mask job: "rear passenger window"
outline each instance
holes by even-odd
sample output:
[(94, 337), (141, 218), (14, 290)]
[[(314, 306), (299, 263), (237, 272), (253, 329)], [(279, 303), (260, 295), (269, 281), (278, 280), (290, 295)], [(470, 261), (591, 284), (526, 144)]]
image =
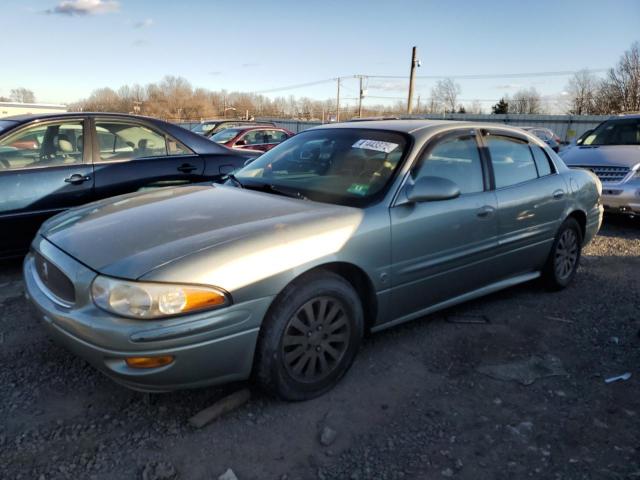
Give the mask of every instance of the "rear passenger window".
[(427, 176), (446, 178), (456, 183), (460, 189), (461, 194), (480, 192), (484, 190), (484, 186), (481, 159), (475, 137), (464, 134), (464, 136), (446, 138), (432, 148), (420, 161), (415, 179)]
[(489, 135), (484, 138), (490, 154), (496, 184), (496, 188), (506, 187), (528, 181), (538, 177), (537, 171), (531, 151), (527, 143), (523, 141), (509, 137)]
[(545, 176), (550, 174), (554, 171), (551, 166), (550, 161), (546, 154), (541, 147), (535, 145), (531, 145), (531, 147), (538, 172), (538, 176)]
[(98, 139), (101, 161), (121, 161), (149, 157), (168, 156), (166, 141), (164, 136), (142, 125), (98, 120), (96, 123), (96, 132)]

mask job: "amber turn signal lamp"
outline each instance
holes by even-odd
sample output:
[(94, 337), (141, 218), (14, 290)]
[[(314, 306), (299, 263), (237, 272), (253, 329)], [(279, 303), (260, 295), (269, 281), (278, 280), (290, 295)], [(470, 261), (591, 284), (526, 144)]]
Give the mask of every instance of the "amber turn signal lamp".
[(173, 356), (159, 356), (157, 357), (127, 357), (125, 360), (128, 367), (135, 368), (144, 369), (161, 367), (169, 364), (173, 362), (174, 358)]

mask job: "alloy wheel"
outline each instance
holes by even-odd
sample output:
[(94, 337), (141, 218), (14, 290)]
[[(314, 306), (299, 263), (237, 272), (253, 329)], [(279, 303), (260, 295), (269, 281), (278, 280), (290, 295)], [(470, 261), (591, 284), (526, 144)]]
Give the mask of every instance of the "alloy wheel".
[(566, 280), (572, 273), (575, 268), (578, 258), (579, 249), (578, 246), (578, 238), (575, 231), (568, 227), (561, 235), (556, 246), (554, 265), (556, 275), (559, 280)]
[(311, 383), (320, 381), (328, 377), (340, 363), (348, 348), (351, 335), (351, 323), (348, 319), (345, 306), (341, 301), (333, 297), (323, 296), (311, 299), (302, 305), (291, 318), (285, 328), (282, 344), (282, 354), (285, 367), (290, 376), (297, 381), (305, 383)]

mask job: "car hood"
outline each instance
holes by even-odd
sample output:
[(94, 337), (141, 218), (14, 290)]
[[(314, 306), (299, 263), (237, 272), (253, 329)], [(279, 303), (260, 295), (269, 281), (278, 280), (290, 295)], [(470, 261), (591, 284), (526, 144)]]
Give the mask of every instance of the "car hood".
[(560, 155), (564, 162), (569, 166), (615, 166), (631, 168), (640, 162), (640, 146), (632, 145), (604, 145), (602, 146), (575, 146), (564, 151)]
[(358, 209), (297, 199), (227, 186), (209, 185), (161, 189), (148, 193), (136, 193), (112, 198), (70, 210), (46, 221), (39, 233), (63, 251), (97, 272), (122, 278), (137, 279), (152, 270), (188, 255), (225, 245), (262, 238), (263, 243), (272, 245), (282, 239), (283, 232), (308, 231), (310, 226), (337, 225), (348, 226), (351, 233), (355, 228), (361, 216)]

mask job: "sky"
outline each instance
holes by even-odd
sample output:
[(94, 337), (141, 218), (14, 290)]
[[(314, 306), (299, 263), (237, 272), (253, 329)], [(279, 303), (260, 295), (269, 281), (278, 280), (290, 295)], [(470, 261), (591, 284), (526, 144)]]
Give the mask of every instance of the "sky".
[[(417, 46), (421, 65), (416, 75), (452, 77), (461, 87), (460, 101), (482, 100), (487, 107), (503, 95), (534, 86), (552, 107), (565, 91), (568, 75), (467, 79), (455, 76), (572, 71), (587, 68), (597, 70), (611, 68), (634, 41), (640, 41), (640, 0), (521, 1), (341, 0), (216, 1), (212, 0), (3, 0), (0, 5), (1, 58), (0, 65), (0, 96), (7, 96), (12, 88), (24, 87), (34, 91), (38, 102), (67, 103), (87, 96), (96, 88), (156, 82), (166, 75), (184, 76), (194, 86), (217, 90), (261, 92), (288, 86), (356, 75), (367, 75), (365, 104), (388, 103), (407, 97), (407, 79), (378, 79), (376, 75), (409, 77), (411, 46)], [(332, 81), (295, 89), (284, 89), (266, 94), (271, 97), (292, 95), (323, 99), (335, 97), (336, 83)], [(345, 103), (354, 103), (358, 90), (357, 79), (343, 78), (341, 95)], [(425, 100), (437, 79), (417, 79), (415, 96)]]

